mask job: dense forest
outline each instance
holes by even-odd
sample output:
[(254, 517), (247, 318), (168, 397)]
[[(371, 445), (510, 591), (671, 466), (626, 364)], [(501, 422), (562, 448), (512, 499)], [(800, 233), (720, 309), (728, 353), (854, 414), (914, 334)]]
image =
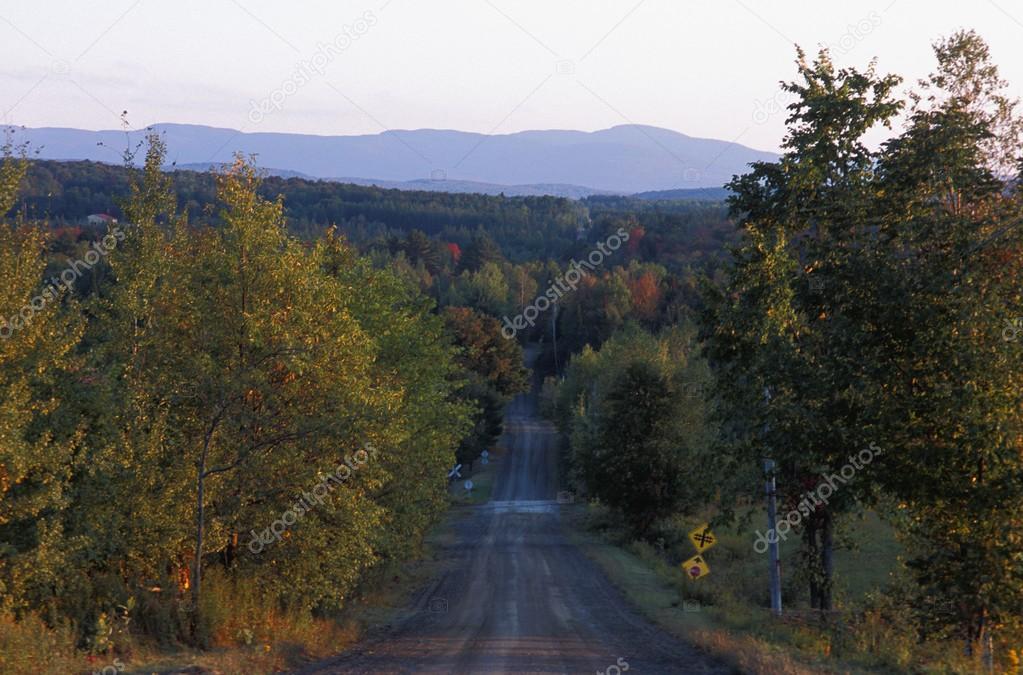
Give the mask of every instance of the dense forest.
[[(484, 232), (496, 242), (507, 259), (518, 262), (565, 258), (594, 220), (613, 216), (638, 218), (643, 227), (658, 233), (644, 244), (645, 259), (686, 265), (691, 250), (703, 256), (719, 256), (724, 252), (722, 243), (734, 231), (728, 224), (723, 190), (706, 193), (719, 199), (656, 200), (624, 197), (592, 197), (579, 201), (555, 197), (511, 197), (385, 189), (309, 179), (265, 176), (258, 189), (262, 198), (283, 198), (289, 231), (300, 238), (317, 238), (331, 227), (338, 227), (350, 242), (362, 246), (404, 235), (415, 228), (432, 237), (465, 247), (477, 232)], [(123, 202), (129, 190), (130, 167), (86, 161), (31, 160), (14, 209), (28, 219), (45, 220), (55, 227), (81, 225), (89, 214), (106, 214), (123, 219)], [(215, 174), (184, 170), (169, 171), (179, 209), (194, 222), (217, 220), (207, 207), (215, 201)]]
[[(556, 197), (503, 198), (484, 195), (405, 191), (305, 179), (264, 176), (258, 191), (267, 199), (283, 196), (289, 230), (298, 237), (317, 238), (333, 225), (342, 228), (351, 240), (359, 242), (417, 228), (432, 236), (439, 235), (464, 245), (475, 231), (485, 229), (514, 258), (528, 259), (559, 255), (575, 240), (577, 231), (588, 224), (587, 210), (579, 203)], [(88, 214), (105, 213), (123, 218), (122, 201), (129, 188), (129, 167), (84, 161), (62, 162), (41, 160), (30, 163), (18, 204), (28, 218), (44, 218), (56, 224), (79, 224)], [(216, 218), (205, 210), (216, 198), (215, 174), (185, 170), (173, 170), (169, 172), (179, 209), (194, 221)]]

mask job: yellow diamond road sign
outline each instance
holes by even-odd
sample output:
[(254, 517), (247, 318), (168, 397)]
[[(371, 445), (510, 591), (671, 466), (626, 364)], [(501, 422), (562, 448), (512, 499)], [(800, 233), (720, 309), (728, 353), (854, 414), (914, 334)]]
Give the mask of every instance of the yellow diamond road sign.
[(716, 536), (711, 533), (707, 523), (703, 523), (695, 529), (689, 532), (688, 536), (696, 549), (698, 553), (702, 553), (716, 544)]
[(695, 580), (709, 574), (709, 567), (701, 555), (697, 555), (684, 562), (681, 566), (688, 578)]

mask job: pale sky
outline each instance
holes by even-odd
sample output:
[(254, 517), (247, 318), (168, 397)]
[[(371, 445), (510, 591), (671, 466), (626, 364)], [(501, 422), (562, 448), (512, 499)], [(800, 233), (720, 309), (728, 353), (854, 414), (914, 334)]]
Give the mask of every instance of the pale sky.
[(876, 55), (881, 71), (899, 73), (910, 83), (932, 70), (931, 41), (960, 28), (974, 28), (984, 37), (1015, 95), (1023, 95), (1023, 5), (1007, 0), (741, 1), (683, 2), (672, 0), (303, 0), (103, 0), (0, 0), (0, 113), (9, 125), (118, 129), (120, 111), (127, 110), (134, 128), (158, 122), (194, 123), (253, 131), (295, 132), (332, 135), (374, 133), (387, 129), (443, 128), (496, 134), (535, 129), (594, 130), (627, 123), (657, 125), (691, 135), (734, 141), (762, 150), (777, 150), (784, 132), (784, 102), (776, 82), (794, 78), (794, 42), (815, 53), (818, 45), (831, 45), (838, 64), (863, 66)]

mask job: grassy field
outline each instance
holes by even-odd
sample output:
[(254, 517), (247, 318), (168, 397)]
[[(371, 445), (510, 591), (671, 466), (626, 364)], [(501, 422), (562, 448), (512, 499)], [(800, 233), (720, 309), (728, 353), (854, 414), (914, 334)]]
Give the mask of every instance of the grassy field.
[(971, 673), (970, 665), (961, 661), (955, 644), (918, 644), (909, 622), (908, 608), (888, 592), (901, 586), (895, 575), (902, 549), (891, 528), (873, 512), (845, 524), (840, 534), (841, 549), (836, 552), (836, 610), (824, 620), (808, 607), (806, 585), (793, 571), (797, 569), (799, 541), (791, 537), (781, 544), (784, 616), (779, 621), (768, 612), (768, 558), (752, 549), (755, 534), (717, 527), (718, 543), (704, 554), (711, 574), (695, 581), (687, 578), (677, 564), (695, 552), (684, 534), (699, 524), (698, 518), (674, 523), (674, 532), (654, 545), (630, 541), (614, 518), (601, 507), (584, 504), (565, 512), (566, 525), (574, 541), (600, 565), (610, 579), (653, 621), (747, 673)]

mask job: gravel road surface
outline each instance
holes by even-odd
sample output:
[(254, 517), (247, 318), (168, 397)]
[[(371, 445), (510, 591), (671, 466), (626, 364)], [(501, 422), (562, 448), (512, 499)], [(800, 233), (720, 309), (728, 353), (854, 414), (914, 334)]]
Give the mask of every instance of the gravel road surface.
[(597, 673), (728, 673), (733, 671), (659, 629), (640, 616), (594, 564), (563, 534), (557, 499), (556, 430), (537, 415), (535, 393), (520, 395), (508, 406), (502, 447), (508, 449), (499, 460), (491, 501), (484, 505), (462, 508), (456, 522), (456, 543), (443, 549), (447, 571), (416, 599), (405, 620), (353, 647), (343, 655), (300, 671), (306, 675), (353, 673)]

